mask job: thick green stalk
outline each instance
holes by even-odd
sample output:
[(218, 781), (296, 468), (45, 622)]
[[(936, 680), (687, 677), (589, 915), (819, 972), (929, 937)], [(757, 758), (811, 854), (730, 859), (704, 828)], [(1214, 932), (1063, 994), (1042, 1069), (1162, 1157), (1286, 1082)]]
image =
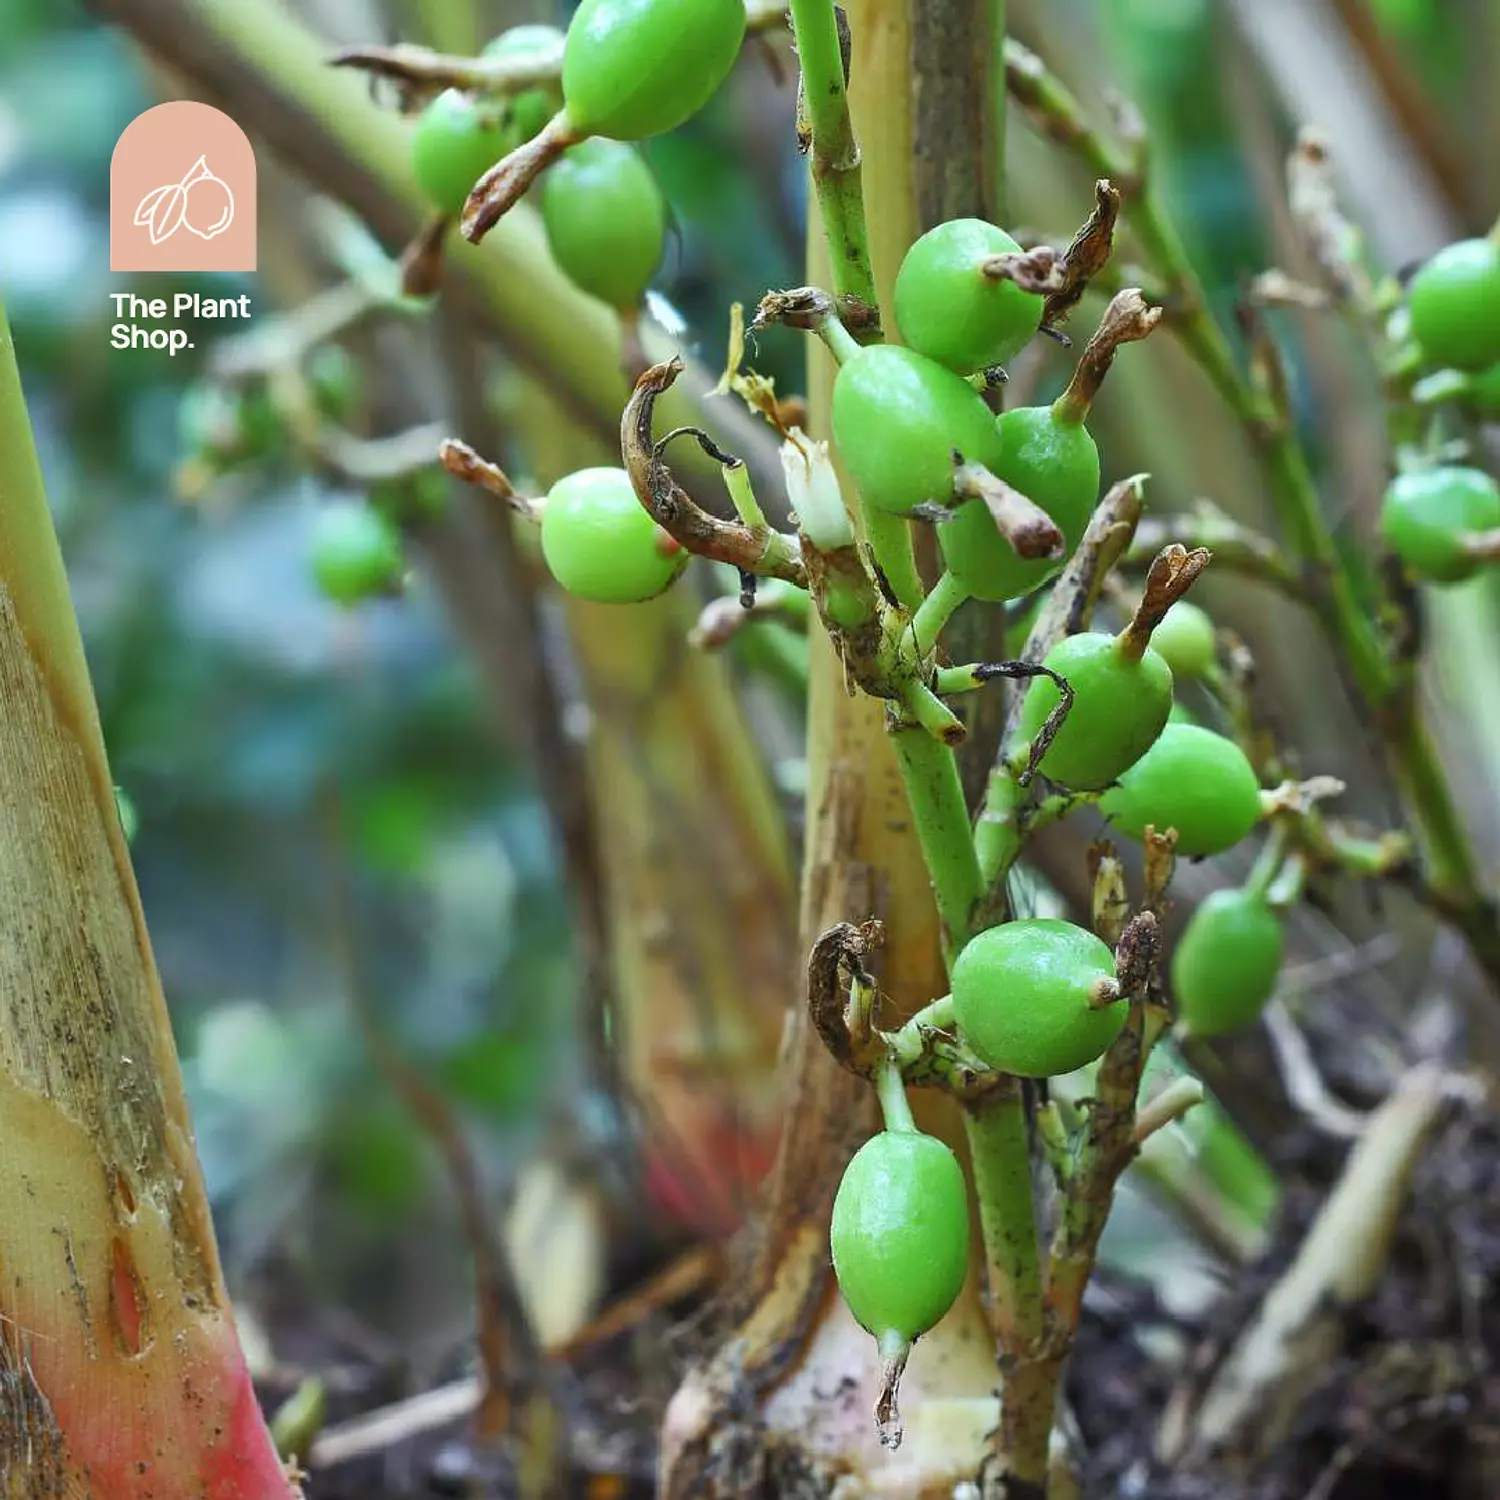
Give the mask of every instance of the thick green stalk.
[[(967, 1107), (964, 1117), (985, 1255), (992, 1331), (1007, 1362), (997, 1443), (1009, 1474), (1039, 1485), (1045, 1477), (1059, 1366), (1043, 1355), (1043, 1295), (1026, 1117), (1020, 1086), (1012, 1079), (1006, 1086)], [(954, 753), (920, 728), (900, 728), (892, 736), (942, 924), (949, 964), (968, 940), (984, 888)]]
[(861, 519), (865, 535), (874, 551), (893, 593), (905, 609), (915, 612), (923, 601), (924, 589), (917, 567), (911, 532), (911, 523), (902, 517), (868, 507), (862, 507)]
[(873, 310), (878, 304), (864, 205), (860, 153), (848, 111), (846, 80), (835, 7), (830, 0), (791, 0), (790, 9), (803, 78), (801, 102), (802, 126), (811, 136), (810, 155), (811, 175), (828, 244), (834, 291), (841, 298), (855, 298)]
[(1021, 854), (1022, 839), (1019, 818), (1025, 791), (1007, 770), (1001, 769), (991, 773), (982, 810), (974, 826), (974, 837), (985, 890), (993, 890)]
[(1009, 1331), (1008, 1347), (1025, 1348), (1040, 1340), (1043, 1328), (1043, 1302), (1035, 1232), (1027, 1128), (1019, 1086), (1011, 1083), (1002, 1095), (983, 1102), (972, 1116), (984, 1121), (982, 1128), (970, 1130), (970, 1146), (986, 1253), (1009, 1268), (1009, 1274), (991, 1288), (993, 1322)]
[(1043, 1285), (1038, 1249), (1027, 1121), (1019, 1083), (1011, 1079), (1003, 1090), (969, 1107), (965, 1120), (989, 1278), (991, 1324), (1006, 1360), (1001, 1395), (1001, 1421), (996, 1440), (1009, 1477), (1039, 1487), (1044, 1486), (1056, 1395), (1053, 1362), (1043, 1356), (1045, 1326)]
[(928, 870), (950, 960), (960, 950), (970, 935), (974, 910), (983, 890), (966, 808), (953, 753), (923, 728), (901, 726), (891, 732), (923, 856)]

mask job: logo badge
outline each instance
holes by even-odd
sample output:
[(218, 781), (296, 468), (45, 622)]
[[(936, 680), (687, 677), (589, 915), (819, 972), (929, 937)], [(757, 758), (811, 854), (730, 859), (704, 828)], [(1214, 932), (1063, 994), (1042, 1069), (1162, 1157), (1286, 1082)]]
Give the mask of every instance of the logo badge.
[(147, 110), (127, 128), (116, 146), (111, 165), (111, 271), (247, 272), (256, 269), (256, 166), (250, 142), (237, 124), (219, 110), (192, 101), (172, 101)]

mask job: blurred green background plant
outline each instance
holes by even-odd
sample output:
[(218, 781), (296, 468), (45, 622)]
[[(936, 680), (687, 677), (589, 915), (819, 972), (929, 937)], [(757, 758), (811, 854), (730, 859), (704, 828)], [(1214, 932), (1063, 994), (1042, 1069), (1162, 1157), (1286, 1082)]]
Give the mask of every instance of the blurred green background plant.
[[(372, 1067), (349, 1001), (352, 987), (367, 994), (388, 1034), (461, 1111), (497, 1200), (539, 1145), (610, 1130), (572, 1105), (588, 1072), (567, 890), (533, 770), (493, 732), (480, 675), (419, 566), (406, 597), (344, 613), (318, 595), (306, 563), (310, 520), (337, 488), (287, 462), (259, 467), (194, 505), (178, 498), (179, 407), (229, 326), (198, 325), (196, 349), (179, 358), (111, 351), (107, 224), (108, 156), (122, 127), (176, 83), (74, 0), (5, 0), (0, 7), (0, 270), (118, 781), (137, 811), (136, 864), (187, 1071), (198, 1137), (232, 1278), (272, 1265), (308, 1299), (330, 1301), (440, 1360), (469, 1321), (462, 1236), (431, 1145)], [(1283, 206), (1281, 163), (1304, 109), (1306, 33), (1256, 16), (1256, 0), (1012, 0), (1012, 23), (1102, 116), (1104, 82), (1117, 80), (1143, 111), (1159, 176), (1225, 321), (1251, 274), (1295, 256)], [(1408, 161), (1357, 148), (1359, 114), (1324, 119), (1357, 205), (1385, 203), (1389, 219), (1366, 226), (1380, 254), (1398, 265), (1491, 218), (1500, 129), (1490, 71), (1500, 38), (1500, 9), (1474, 0), (1351, 0), (1319, 34), (1350, 95), (1398, 116), (1405, 97), (1421, 112)], [(704, 117), (646, 150), (677, 217), (657, 311), (681, 320), (680, 343), (718, 367), (728, 304), (801, 280), (803, 167), (790, 148), (791, 94), (785, 68), (753, 57)], [(1240, 519), (1264, 524), (1268, 512), (1240, 438), (1166, 339), (1116, 374), (1098, 412), (1106, 474), (1152, 471), (1163, 509), (1180, 510), (1204, 492)], [(1388, 802), (1307, 623), (1210, 574), (1205, 600), (1254, 647), (1281, 729), (1312, 772), (1335, 768), (1352, 782), (1348, 810), (1386, 820)], [(1344, 537), (1368, 537), (1382, 483), (1380, 433), (1370, 428), (1371, 380), (1346, 334), (1298, 315), (1277, 314), (1294, 348), (1297, 409)], [(1439, 724), (1485, 858), (1495, 858), (1500, 698), (1492, 643), (1500, 578), (1490, 575), (1445, 599), (1437, 618)], [(330, 247), (355, 242), (268, 152), (262, 152), (262, 270), (254, 276), (182, 283), (216, 296), (249, 293), (262, 320), (331, 280)], [(309, 0), (298, 8), (332, 42), (404, 37), (464, 52), (510, 23), (566, 17), (544, 5)], [(1012, 222), (1064, 240), (1089, 200), (1087, 182), (1019, 128), (1011, 133)], [(417, 320), (396, 338), (363, 342), (370, 411), (392, 414), (392, 376), (429, 419), (447, 417), (438, 330)], [(803, 386), (797, 343), (766, 338), (755, 360), (787, 392)], [(1014, 374), (1048, 392), (1062, 386), (1067, 361), (1042, 354)], [(1330, 927), (1309, 916), (1294, 940), (1304, 961), (1334, 946)], [(521, 377), (499, 348), (489, 377), (501, 391)], [(1344, 927), (1370, 937), (1387, 919), (1351, 909)], [(1410, 951), (1392, 963), (1416, 974), (1429, 956)], [(1047, 870), (1065, 889), (1068, 854)]]

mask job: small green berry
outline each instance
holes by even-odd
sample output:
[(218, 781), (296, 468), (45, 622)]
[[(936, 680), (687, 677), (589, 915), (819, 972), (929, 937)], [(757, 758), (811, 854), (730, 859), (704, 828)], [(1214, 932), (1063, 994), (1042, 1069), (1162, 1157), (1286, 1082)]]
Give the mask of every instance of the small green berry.
[[(952, 504), (953, 452), (994, 471), (1002, 450), (994, 419), (982, 397), (957, 374), (911, 350), (891, 345), (873, 345), (854, 353), (839, 370), (832, 397), (832, 425), (840, 453), (866, 504), (902, 516), (924, 503)], [(971, 501), (962, 509), (972, 509), (981, 502)]]
[(884, 1131), (868, 1140), (850, 1161), (838, 1188), (831, 1216), (830, 1245), (838, 1284), (856, 1320), (879, 1339), (892, 1334), (909, 1343), (935, 1325), (954, 1303), (965, 1281), (969, 1252), (968, 1203), (964, 1175), (952, 1151), (940, 1139), (915, 1131)]
[(1484, 416), (1491, 417), (1500, 412), (1500, 363), (1497, 363), (1471, 376), (1465, 399), (1470, 407)]
[(1216, 663), (1217, 641), (1213, 621), (1205, 611), (1187, 600), (1180, 600), (1172, 605), (1151, 634), (1151, 647), (1167, 662), (1175, 677), (1186, 679), (1202, 678), (1212, 671)]
[(1171, 962), (1171, 978), (1180, 1019), (1195, 1036), (1211, 1036), (1243, 1027), (1254, 1021), (1273, 993), (1283, 958), (1284, 936), (1280, 920), (1263, 895), (1246, 889), (1213, 891), (1195, 910), (1177, 943)]
[(319, 508), (311, 538), (311, 557), (314, 576), (321, 591), (334, 602), (347, 606), (400, 590), (404, 567), (399, 535), (387, 519), (368, 505), (350, 502), (334, 502)]
[(1071, 923), (1053, 919), (1023, 919), (980, 932), (962, 951), (953, 966), (951, 978), (955, 1015), (966, 1038), (981, 1057), (997, 1070), (1028, 1077), (1054, 1077), (1071, 1072), (1100, 1057), (1122, 1029), (1128, 1008), (1121, 1000), (1098, 1007), (1091, 1003), (1101, 989), (1114, 981), (1114, 957), (1101, 938)]
[[(491, 41), (482, 51), (482, 58), (510, 63), (524, 63), (536, 58), (561, 54), (565, 35), (557, 28), (549, 25), (527, 24), (509, 28)], [(536, 87), (512, 95), (507, 102), (512, 135), (523, 144), (539, 133), (561, 106), (561, 94), (558, 88)]]
[(1388, 487), (1383, 498), (1380, 521), (1383, 538), (1416, 578), (1438, 582), (1458, 582), (1473, 576), (1482, 563), (1463, 549), (1465, 535), (1500, 528), (1500, 487), (1487, 473), (1470, 467), (1447, 466), (1399, 474)]
[(440, 214), (458, 215), (478, 179), (516, 145), (515, 132), (505, 123), (503, 106), (489, 103), (481, 105), (463, 91), (449, 89), (433, 99), (420, 117), (411, 138), (412, 169), (421, 190)]
[(1430, 258), (1414, 276), (1408, 289), (1412, 332), (1428, 359), (1437, 364), (1465, 370), (1481, 370), (1500, 360), (1500, 247), (1486, 239), (1472, 239), (1449, 244)]
[(401, 475), (388, 477), (375, 482), (369, 491), (369, 503), (396, 525), (413, 524), (441, 515), (447, 507), (453, 482), (443, 468), (434, 464)]
[(330, 421), (345, 422), (359, 405), (362, 396), (363, 380), (360, 365), (342, 344), (323, 344), (313, 351), (307, 362), (306, 375), (318, 413)]
[(263, 382), (252, 385), (229, 388), (214, 384), (198, 384), (186, 391), (179, 410), (179, 429), (188, 458), (199, 460), (215, 472), (271, 459), (286, 445), (286, 426)]
[(592, 468), (570, 475), (554, 486), (546, 499), (541, 528), (542, 551), (552, 575), (565, 590), (579, 597), (605, 603), (636, 603), (655, 597), (672, 584), (685, 567), (689, 556), (658, 526), (641, 504), (624, 469)]
[(1234, 742), (1210, 730), (1187, 724), (1169, 724), (1142, 758), (1120, 777), (1120, 784), (1101, 798), (1101, 809), (1117, 828), (1138, 839), (1149, 824), (1159, 832), (1177, 829), (1177, 853), (1188, 856), (1214, 855), (1237, 844), (1258, 822), (1261, 814), (1259, 780), (1243, 751)]
[(666, 239), (667, 213), (665, 201), (647, 164), (631, 145), (595, 138), (572, 149), (550, 169), (542, 192), (542, 214), (552, 255), (571, 280), (583, 290), (621, 310), (637, 308), (661, 261)]
[(964, 376), (1010, 360), (1038, 332), (1044, 300), (1008, 280), (990, 280), (980, 270), (986, 259), (1020, 251), (1020, 245), (1001, 229), (980, 219), (946, 221), (926, 233), (910, 247), (900, 267), (895, 287), (895, 315), (906, 345)]
[(1092, 437), (1082, 425), (1059, 416), (1055, 407), (1013, 408), (996, 421), (1002, 449), (991, 471), (1046, 511), (1066, 538), (1064, 555), (1056, 559), (1022, 560), (998, 530), (985, 506), (974, 501), (959, 507), (953, 519), (939, 525), (939, 538), (947, 566), (974, 597), (989, 602), (1003, 602), (1036, 589), (1057, 573), (1082, 537), (1096, 502), (1100, 481), (1100, 458)]
[(582, 0), (567, 31), (562, 78), (568, 116), (579, 132), (635, 141), (674, 130), (700, 111), (732, 70), (745, 34), (745, 0)]
[[(1098, 790), (1111, 784), (1146, 754), (1166, 726), (1172, 706), (1173, 677), (1171, 669), (1154, 649), (1149, 648), (1138, 658), (1131, 658), (1117, 637), (1095, 631), (1066, 637), (1044, 658), (1044, 665), (1066, 679), (1075, 697), (1070, 711), (1038, 767), (1048, 778), (1075, 790)], [(1027, 739), (1034, 739), (1062, 697), (1057, 685), (1048, 678), (1038, 678), (1028, 688), (1020, 726)]]

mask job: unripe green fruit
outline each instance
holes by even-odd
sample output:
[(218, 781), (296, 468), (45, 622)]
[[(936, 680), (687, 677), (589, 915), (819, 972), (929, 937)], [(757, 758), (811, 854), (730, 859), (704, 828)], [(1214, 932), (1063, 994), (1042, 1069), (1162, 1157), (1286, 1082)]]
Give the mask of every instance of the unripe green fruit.
[(1065, 539), (1064, 554), (1056, 559), (1023, 560), (1000, 533), (986, 507), (975, 502), (960, 507), (952, 520), (939, 525), (939, 538), (947, 566), (974, 597), (989, 602), (1003, 602), (1036, 589), (1058, 572), (1081, 538), (1097, 499), (1100, 481), (1100, 459), (1094, 440), (1081, 424), (1059, 418), (1051, 406), (1012, 409), (996, 422), (1001, 444), (998, 462), (988, 465), (996, 475), (1038, 505), (1057, 524)]
[(287, 435), (284, 421), (263, 385), (230, 389), (212, 383), (192, 386), (183, 397), (178, 414), (180, 434), (187, 454), (216, 470), (269, 459), (283, 448)]
[[(1051, 779), (1074, 790), (1097, 790), (1110, 785), (1147, 752), (1166, 726), (1172, 707), (1173, 672), (1155, 650), (1149, 648), (1136, 660), (1127, 655), (1116, 637), (1094, 631), (1066, 637), (1044, 658), (1044, 665), (1065, 679), (1074, 692), (1074, 702), (1062, 726), (1040, 762), (1040, 770)], [(1062, 697), (1059, 688), (1048, 678), (1038, 678), (1030, 685), (1023, 708), (1020, 731), (1033, 740)]]
[(936, 226), (911, 245), (899, 270), (895, 288), (895, 314), (904, 342), (910, 347), (964, 376), (1012, 359), (1038, 330), (1044, 305), (1043, 299), (1008, 280), (991, 280), (982, 274), (981, 265), (991, 257), (1020, 251), (1020, 245), (1000, 228), (979, 219), (958, 219)]
[(1151, 646), (1167, 663), (1175, 677), (1189, 679), (1200, 678), (1211, 672), (1216, 662), (1217, 643), (1214, 623), (1205, 611), (1186, 600), (1180, 600), (1170, 607), (1151, 634)]
[(588, 293), (621, 310), (636, 308), (660, 264), (665, 244), (667, 221), (666, 205), (650, 169), (633, 147), (612, 140), (592, 139), (572, 149), (551, 168), (543, 187), (542, 212), (552, 256), (572, 281)]
[(1213, 891), (1194, 912), (1175, 947), (1171, 963), (1171, 978), (1180, 1019), (1195, 1036), (1212, 1036), (1253, 1023), (1273, 993), (1283, 958), (1284, 936), (1281, 921), (1261, 893), (1238, 889)]
[(1024, 919), (988, 929), (969, 942), (953, 965), (951, 979), (955, 1016), (973, 1049), (996, 1070), (1028, 1077), (1052, 1077), (1072, 1072), (1101, 1056), (1121, 1030), (1128, 1010), (1123, 1000), (1095, 1009), (1090, 1002), (1099, 984), (1115, 979), (1112, 951), (1096, 935), (1069, 922), (1052, 919)]
[(1258, 822), (1260, 815), (1260, 787), (1253, 768), (1236, 743), (1210, 730), (1187, 724), (1169, 724), (1147, 752), (1100, 801), (1101, 810), (1119, 829), (1139, 839), (1149, 823), (1163, 834), (1169, 827), (1178, 830), (1177, 853), (1189, 856), (1213, 855), (1236, 845)]
[(369, 490), (369, 503), (395, 525), (421, 523), (442, 514), (447, 507), (453, 482), (445, 470), (437, 465), (430, 465), (410, 473), (377, 480)]
[(1384, 539), (1415, 578), (1439, 582), (1458, 582), (1473, 576), (1482, 563), (1463, 549), (1464, 535), (1500, 528), (1500, 486), (1486, 473), (1470, 467), (1446, 466), (1399, 474), (1388, 486), (1382, 504), (1380, 523)]
[(1414, 276), (1407, 291), (1412, 333), (1426, 356), (1434, 363), (1466, 370), (1481, 370), (1500, 359), (1500, 247), (1485, 239), (1471, 239), (1450, 244), (1431, 257)]
[(441, 214), (458, 215), (479, 178), (516, 145), (516, 133), (505, 124), (502, 105), (480, 104), (460, 90), (450, 89), (435, 97), (419, 118), (411, 139), (412, 171), (425, 196)]
[[(512, 27), (493, 39), (483, 50), (482, 56), (487, 59), (519, 63), (538, 56), (556, 53), (564, 44), (564, 35), (558, 28), (547, 25), (528, 24)], [(520, 143), (531, 140), (548, 122), (561, 106), (560, 90), (538, 87), (512, 95), (508, 101), (508, 118), (514, 138)]]
[(542, 520), (542, 548), (549, 570), (564, 589), (579, 597), (605, 603), (637, 603), (661, 594), (681, 574), (689, 556), (666, 535), (641, 505), (624, 469), (590, 468), (570, 475), (554, 486), (547, 497)]
[(1493, 416), (1500, 411), (1500, 362), (1475, 374), (1471, 377), (1466, 399), (1469, 405), (1482, 415)]
[(583, 0), (568, 27), (561, 79), (569, 119), (582, 133), (636, 141), (676, 129), (700, 110), (732, 70), (745, 34), (745, 0)]
[[(1002, 448), (993, 417), (980, 395), (957, 374), (911, 350), (891, 345), (874, 345), (854, 353), (839, 370), (832, 397), (832, 426), (842, 458), (867, 505), (904, 516), (924, 502), (952, 505), (953, 452), (994, 471)], [(979, 508), (989, 520), (981, 501), (969, 501), (962, 509)]]
[(869, 1139), (852, 1158), (839, 1185), (831, 1215), (830, 1244), (838, 1284), (856, 1320), (878, 1338), (893, 1333), (909, 1343), (936, 1324), (954, 1303), (965, 1281), (969, 1251), (968, 1206), (964, 1175), (951, 1150), (936, 1138), (914, 1131), (886, 1131)]
[(312, 353), (307, 364), (306, 375), (318, 413), (331, 421), (343, 422), (347, 420), (359, 404), (364, 389), (361, 366), (341, 344), (322, 344)]
[(333, 601), (346, 606), (399, 591), (404, 569), (399, 534), (384, 516), (363, 503), (339, 502), (324, 505), (317, 514), (312, 533), (311, 554), (314, 577), (321, 591)]

